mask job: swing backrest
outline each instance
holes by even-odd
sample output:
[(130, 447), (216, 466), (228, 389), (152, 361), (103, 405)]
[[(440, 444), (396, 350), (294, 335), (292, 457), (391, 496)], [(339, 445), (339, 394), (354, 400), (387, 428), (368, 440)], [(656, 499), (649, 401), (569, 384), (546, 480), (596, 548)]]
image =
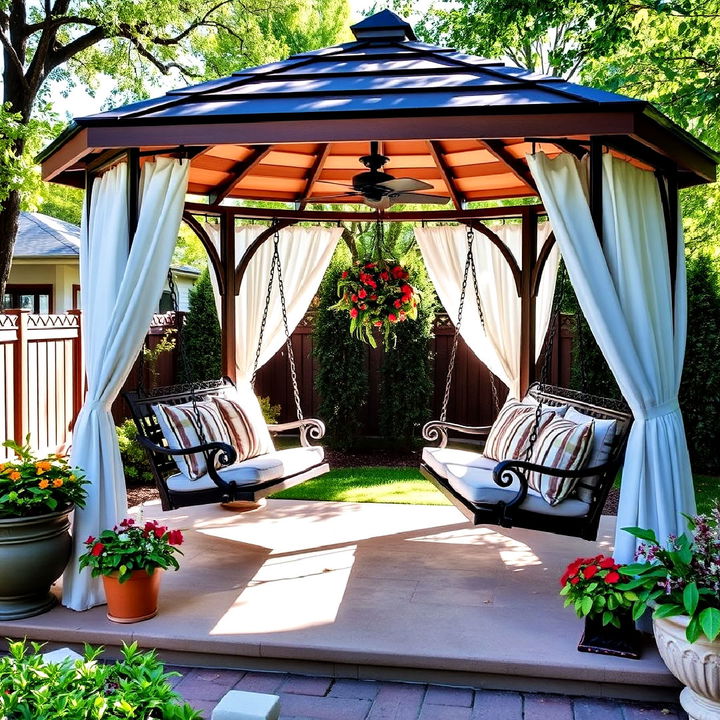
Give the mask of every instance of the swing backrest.
[[(166, 447), (167, 443), (152, 407), (157, 404), (174, 405), (192, 402), (194, 393), (196, 401), (200, 402), (214, 396), (224, 396), (236, 388), (229, 378), (192, 383), (187, 383), (155, 388), (146, 392), (131, 391), (123, 394), (129, 406), (131, 414), (139, 433), (158, 446)], [(173, 457), (151, 451), (153, 472), (163, 478), (178, 471)]]

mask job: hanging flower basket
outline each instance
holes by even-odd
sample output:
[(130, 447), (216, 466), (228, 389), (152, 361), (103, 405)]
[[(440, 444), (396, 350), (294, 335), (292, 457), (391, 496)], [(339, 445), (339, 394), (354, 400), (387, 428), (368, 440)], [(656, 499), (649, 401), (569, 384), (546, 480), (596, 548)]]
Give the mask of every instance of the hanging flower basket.
[(350, 314), (350, 333), (376, 348), (375, 331), (382, 334), (385, 347), (387, 348), (394, 333), (397, 323), (417, 319), (420, 294), (408, 281), (409, 273), (396, 259), (356, 261), (353, 266), (343, 272), (338, 283), (338, 295), (340, 299), (331, 309)]

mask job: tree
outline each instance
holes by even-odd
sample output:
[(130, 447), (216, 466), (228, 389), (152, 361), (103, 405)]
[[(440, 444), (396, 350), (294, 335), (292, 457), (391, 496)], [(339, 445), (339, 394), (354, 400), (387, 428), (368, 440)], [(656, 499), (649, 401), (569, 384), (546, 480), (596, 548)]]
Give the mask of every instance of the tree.
[(207, 267), (201, 274), (189, 294), (189, 311), (180, 336), (181, 352), (186, 360), (187, 367), (180, 365), (180, 374), (182, 382), (191, 382), (221, 378), (221, 331), (216, 308), (214, 294)]
[[(336, 29), (338, 21), (347, 17), (347, 0), (324, 0), (323, 7), (329, 13), (327, 20), (315, 14), (313, 22), (305, 22), (314, 4), (309, 0), (184, 0), (180, 4), (174, 0), (43, 0), (0, 0), (0, 39), (3, 55), (3, 94), (0, 113), (0, 180), (5, 180), (0, 191), (0, 296), (4, 290), (11, 262), (22, 197), (23, 168), (34, 108), (45, 99), (51, 81), (58, 81), (68, 88), (79, 82), (92, 88), (100, 74), (110, 75), (115, 82), (115, 101), (147, 97), (148, 88), (161, 77), (174, 73), (185, 80), (226, 73), (256, 59), (262, 62), (275, 58), (267, 55), (290, 46), (298, 47)], [(271, 22), (273, 30), (281, 29), (284, 18), (293, 32), (287, 43), (263, 35)]]

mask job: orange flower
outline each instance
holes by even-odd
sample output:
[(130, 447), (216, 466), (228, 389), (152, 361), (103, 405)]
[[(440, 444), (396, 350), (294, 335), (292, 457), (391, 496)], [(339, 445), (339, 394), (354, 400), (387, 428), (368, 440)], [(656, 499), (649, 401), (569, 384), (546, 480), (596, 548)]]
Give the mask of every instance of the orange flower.
[(21, 477), (21, 473), (17, 471), (14, 471), (9, 474), (9, 478), (14, 481), (18, 481)]
[(39, 487), (42, 489), (46, 489), (50, 484), (50, 482), (46, 479), (42, 479), (39, 483)]
[(35, 463), (37, 475), (40, 475), (47, 471), (51, 469), (51, 463), (47, 461), (39, 461)]
[(63, 481), (61, 478), (57, 478), (53, 480), (53, 487), (58, 488), (62, 486), (63, 485)]

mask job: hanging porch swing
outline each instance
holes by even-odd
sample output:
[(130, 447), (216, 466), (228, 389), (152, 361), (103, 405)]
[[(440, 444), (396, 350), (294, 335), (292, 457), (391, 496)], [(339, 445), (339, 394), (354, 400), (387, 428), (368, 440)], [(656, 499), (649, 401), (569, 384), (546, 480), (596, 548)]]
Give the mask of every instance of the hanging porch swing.
[[(330, 466), (324, 461), (324, 448), (310, 443), (324, 437), (325, 429), (323, 422), (303, 415), (287, 313), (281, 261), (279, 251), (279, 232), (276, 228), (273, 238), (273, 252), (262, 320), (251, 381), (235, 384), (228, 378), (179, 384), (147, 390), (140, 381), (136, 390), (123, 394), (138, 431), (137, 441), (145, 450), (164, 510), (196, 505), (242, 501), (255, 502), (268, 495), (327, 473)], [(285, 335), (285, 341), (297, 419), (286, 423), (265, 425), (259, 402), (253, 391), (274, 284), (276, 276)], [(276, 450), (271, 435), (290, 431), (300, 431), (300, 447)], [(173, 310), (178, 312), (177, 291), (170, 271), (168, 277)], [(189, 363), (183, 342), (180, 347), (181, 362), (187, 375)], [(142, 380), (142, 366), (139, 375)]]
[[(468, 284), (472, 280), (481, 327), (486, 332), (473, 250), (473, 230), (469, 228), (459, 306), (440, 417), (424, 425), (423, 438), (438, 445), (423, 448), (420, 470), (474, 525), (486, 524), (530, 529), (593, 540), (597, 537), (599, 521), (610, 490), (621, 467), (633, 415), (624, 402), (597, 397), (573, 390), (549, 385), (547, 381), (557, 324), (552, 325), (546, 343), (540, 382), (531, 385), (523, 401), (510, 399), (502, 409), (498, 408), (495, 378), (491, 372), (491, 383), (497, 417), (493, 426), (469, 427), (447, 421), (448, 406)], [(450, 432), (484, 441), (483, 452), (447, 446)], [(556, 294), (551, 317), (556, 317), (561, 306), (565, 283), (564, 277), (560, 291)]]

